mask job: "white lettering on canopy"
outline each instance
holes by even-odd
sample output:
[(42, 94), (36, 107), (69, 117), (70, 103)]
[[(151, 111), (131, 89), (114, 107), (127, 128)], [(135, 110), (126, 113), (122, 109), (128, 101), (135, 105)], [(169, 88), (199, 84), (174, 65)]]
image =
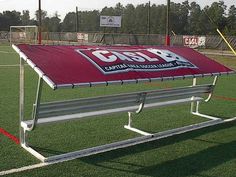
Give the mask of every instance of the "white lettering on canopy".
[(117, 57), (114, 55), (105, 56), (105, 54), (110, 54), (110, 52), (105, 50), (98, 50), (91, 53), (101, 60), (105, 62), (113, 62), (117, 60)]
[[(145, 62), (146, 60), (151, 61), (158, 61), (158, 59), (156, 58), (152, 58), (140, 52), (120, 52), (114, 51), (100, 50), (96, 50), (98, 51), (94, 51), (91, 53), (99, 59), (105, 62), (113, 62), (117, 60), (118, 59), (125, 61), (125, 60), (128, 61)], [(156, 53), (154, 52), (153, 52), (154, 54)], [(111, 55), (106, 55), (109, 54)]]
[(139, 62), (145, 62), (145, 59), (140, 56), (137, 55), (137, 53), (129, 52), (123, 52), (123, 54), (125, 54), (127, 56), (131, 57), (132, 60)]
[[(156, 58), (152, 58), (145, 54), (141, 52), (120, 52), (114, 51), (100, 50), (96, 50), (98, 51), (93, 51), (92, 54), (102, 61), (107, 62), (114, 62), (119, 59), (125, 61), (145, 62), (146, 61), (155, 62), (160, 60)], [(151, 49), (147, 49), (147, 51), (158, 56), (163, 59), (167, 62), (178, 61), (186, 62), (186, 59), (168, 50)]]
[(147, 60), (150, 61), (158, 61), (160, 60), (156, 58), (152, 58), (140, 52), (137, 52), (135, 53), (141, 56)]
[(122, 60), (125, 61), (125, 60), (129, 61), (133, 61), (133, 60), (126, 56), (118, 52), (113, 52), (115, 51), (111, 52)]
[(183, 57), (171, 51), (164, 49), (147, 48), (149, 49), (136, 49), (128, 50), (122, 49), (124, 50), (116, 49), (118, 50), (112, 49), (76, 49), (75, 51), (79, 53), (96, 66), (99, 70), (105, 74), (118, 73), (130, 71), (154, 71), (171, 70), (185, 68), (197, 68), (196, 66)]
[(168, 50), (151, 49), (148, 49), (148, 51), (156, 55), (157, 55), (163, 59), (167, 62), (175, 61), (176, 60), (186, 62), (186, 61), (187, 60), (182, 57)]

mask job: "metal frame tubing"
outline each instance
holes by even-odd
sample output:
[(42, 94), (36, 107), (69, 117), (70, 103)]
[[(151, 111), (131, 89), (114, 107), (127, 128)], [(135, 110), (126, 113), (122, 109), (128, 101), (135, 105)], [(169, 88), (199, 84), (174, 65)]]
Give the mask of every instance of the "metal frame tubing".
[(36, 125), (38, 118), (38, 110), (41, 98), (42, 88), (43, 84), (43, 80), (42, 77), (39, 76), (37, 89), (35, 102), (33, 106), (32, 116), (33, 120), (33, 123), (30, 128), (27, 129), (28, 131), (32, 131), (36, 126)]
[[(139, 109), (135, 112), (128, 112), (128, 124), (123, 127), (125, 128), (132, 131), (140, 134), (143, 135), (147, 136), (148, 135), (153, 135), (153, 134), (146, 132), (136, 128), (132, 127), (132, 114), (136, 113), (137, 114), (141, 112), (145, 102), (145, 96), (141, 105)], [(192, 101), (191, 104), (190, 110), (191, 114), (202, 117), (213, 120), (221, 120), (221, 118), (211, 116), (199, 113), (199, 107), (200, 101)], [(209, 94), (207, 98), (203, 101), (208, 102), (209, 102), (212, 96), (214, 88)], [(213, 81), (212, 85), (215, 86), (217, 82), (218, 76), (215, 76)], [(197, 78), (193, 78), (193, 82), (192, 86), (197, 86)], [(194, 96), (193, 95), (192, 100), (194, 100)]]
[[(182, 127), (165, 131), (160, 132), (151, 134), (135, 128), (131, 127), (131, 121), (132, 123), (131, 115), (133, 112), (137, 114), (141, 112), (144, 107), (145, 102), (146, 94), (140, 95), (139, 99), (142, 101), (139, 107), (136, 111), (132, 112), (128, 112), (129, 118), (129, 123), (124, 127), (145, 136), (143, 136), (121, 141), (94, 147), (89, 148), (73, 152), (65, 153), (60, 155), (56, 155), (48, 157), (45, 157), (34, 149), (27, 145), (26, 140), (26, 131), (30, 131), (34, 129), (37, 122), (37, 118), (38, 108), (40, 101), (42, 89), (43, 80), (41, 76), (39, 76), (38, 84), (35, 102), (32, 114), (34, 118), (34, 123), (30, 128), (20, 127), (20, 138), (21, 146), (30, 153), (41, 161), (44, 162), (55, 162), (59, 161), (60, 162), (71, 160), (78, 158), (100, 153), (131, 146), (164, 138), (196, 130), (203, 128), (212, 126), (223, 123), (232, 121), (236, 121), (236, 117), (226, 120), (198, 113), (199, 102), (198, 100), (195, 106), (194, 102), (194, 97), (191, 106), (191, 113), (198, 116), (204, 117), (210, 119), (210, 120), (203, 122)], [(20, 125), (24, 118), (24, 62), (22, 58), (20, 58), (20, 118)], [(205, 101), (205, 103), (209, 101), (212, 95), (213, 89)], [(196, 77), (193, 80), (193, 86), (197, 85)], [(217, 75), (214, 79), (213, 85), (215, 85), (217, 80)]]
[(33, 120), (33, 124), (28, 128), (22, 128), (21, 123), (22, 122), (24, 121), (24, 61), (21, 57), (20, 59), (20, 93), (19, 108), (20, 122), (19, 120), (20, 126), (20, 140), (21, 144), (25, 144), (26, 146), (26, 138), (27, 132), (25, 131), (32, 131), (36, 126), (37, 121), (38, 117), (37, 118), (38, 111), (38, 107), (40, 103), (42, 90), (43, 82), (42, 76), (41, 78), (39, 75), (37, 90), (36, 95), (35, 102), (33, 106), (32, 116)]
[(21, 126), (21, 122), (23, 121), (24, 117), (24, 61), (20, 56), (20, 86), (19, 90), (20, 94), (19, 99), (19, 121), (20, 119), (19, 123), (20, 141), (21, 145), (24, 144), (25, 144), (25, 131)]
[[(196, 103), (194, 102), (191, 103), (191, 108), (190, 110), (191, 114), (202, 117), (213, 120), (221, 120), (221, 118), (208, 115), (200, 113), (199, 111), (199, 107), (200, 103), (198, 100)], [(208, 102), (211, 100), (213, 93), (214, 88), (209, 94), (208, 97), (203, 101)], [(215, 76), (212, 84), (214, 86), (216, 85), (218, 78), (218, 76)], [(193, 86), (196, 86), (197, 84), (197, 80), (195, 77), (193, 80)]]

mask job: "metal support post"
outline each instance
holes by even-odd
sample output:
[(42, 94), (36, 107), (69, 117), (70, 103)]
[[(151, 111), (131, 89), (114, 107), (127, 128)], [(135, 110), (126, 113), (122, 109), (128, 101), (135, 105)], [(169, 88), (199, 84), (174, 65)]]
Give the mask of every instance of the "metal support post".
[(20, 130), (19, 128), (20, 138), (20, 143), (23, 144), (25, 143), (25, 138), (24, 134), (25, 135), (21, 126), (21, 122), (23, 121), (24, 117), (24, 61), (21, 57), (20, 60), (20, 84), (19, 93), (20, 91), (19, 95), (20, 93), (19, 100), (19, 122)]
[(43, 81), (42, 77), (39, 76), (37, 89), (35, 102), (33, 106), (32, 116), (33, 122), (31, 127), (26, 130), (31, 131), (36, 127), (36, 126), (38, 115), (37, 117), (38, 113), (38, 108), (40, 103), (42, 90), (43, 85)]
[(169, 33), (170, 29), (169, 30), (170, 26), (170, 0), (167, 0), (167, 9), (166, 24), (166, 41), (165, 42), (166, 46), (170, 46), (170, 37)]
[[(194, 102), (191, 103), (191, 111), (190, 109), (191, 114), (206, 118), (212, 120), (222, 120), (221, 118), (208, 115), (200, 113), (199, 111), (199, 107), (200, 103), (198, 100), (196, 103)], [(213, 92), (213, 89), (209, 94), (207, 98), (203, 101), (208, 102), (209, 102), (212, 96)], [(218, 78), (218, 76), (216, 76), (215, 75), (214, 80), (212, 84), (214, 86), (216, 85)], [(195, 77), (193, 80), (193, 86), (196, 86), (197, 85), (197, 81)], [(194, 98), (193, 96), (192, 98)]]

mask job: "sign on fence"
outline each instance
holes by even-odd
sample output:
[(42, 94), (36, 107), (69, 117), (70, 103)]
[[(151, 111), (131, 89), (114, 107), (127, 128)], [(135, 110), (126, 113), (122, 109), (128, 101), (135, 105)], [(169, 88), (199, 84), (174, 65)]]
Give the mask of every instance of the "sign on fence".
[(205, 47), (206, 41), (206, 37), (204, 36), (183, 36), (183, 42), (184, 46), (186, 46), (192, 48)]
[(88, 34), (86, 33), (77, 33), (77, 38), (78, 42), (88, 42)]
[(100, 16), (100, 27), (121, 27), (121, 16)]

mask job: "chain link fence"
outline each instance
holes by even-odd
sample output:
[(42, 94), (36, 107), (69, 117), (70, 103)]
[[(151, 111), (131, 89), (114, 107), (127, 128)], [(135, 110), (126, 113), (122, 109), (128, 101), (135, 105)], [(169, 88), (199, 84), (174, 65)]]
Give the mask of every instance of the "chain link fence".
[[(165, 35), (159, 34), (133, 34), (111, 33), (85, 33), (65, 32), (42, 32), (42, 44), (59, 45), (66, 44), (70, 45), (77, 44), (83, 44), (88, 45), (92, 44), (115, 45), (165, 45)], [(205, 44), (203, 48), (207, 49), (224, 50), (229, 50), (228, 46), (220, 36), (208, 35), (205, 38)], [(183, 46), (184, 42), (183, 35), (176, 35), (171, 37), (171, 46)], [(9, 32), (0, 31), (0, 43), (8, 43), (10, 39)], [(233, 48), (236, 49), (236, 36), (225, 36)], [(86, 34), (86, 39), (78, 38), (78, 34)], [(19, 41), (12, 41), (16, 43)]]
[(9, 34), (11, 33), (4, 31), (0, 31), (0, 44), (8, 44), (10, 41), (10, 35)]

